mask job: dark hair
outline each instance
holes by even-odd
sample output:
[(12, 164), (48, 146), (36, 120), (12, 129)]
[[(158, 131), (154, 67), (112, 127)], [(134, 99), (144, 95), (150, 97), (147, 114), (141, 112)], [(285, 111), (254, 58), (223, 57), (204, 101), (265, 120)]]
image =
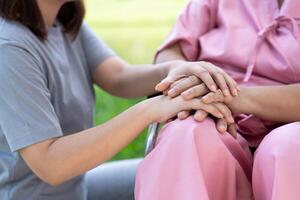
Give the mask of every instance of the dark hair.
[[(39, 8), (36, 0), (0, 0), (0, 14), (3, 18), (16, 21), (28, 27), (36, 36), (42, 40), (44, 40), (47, 38), (47, 34), (46, 25), (45, 25)], [(84, 5), (82, 1), (70, 1), (72, 2), (67, 2), (63, 5), (58, 14), (57, 19), (64, 27), (65, 32), (69, 34), (75, 38), (79, 31), (85, 14), (85, 10)]]

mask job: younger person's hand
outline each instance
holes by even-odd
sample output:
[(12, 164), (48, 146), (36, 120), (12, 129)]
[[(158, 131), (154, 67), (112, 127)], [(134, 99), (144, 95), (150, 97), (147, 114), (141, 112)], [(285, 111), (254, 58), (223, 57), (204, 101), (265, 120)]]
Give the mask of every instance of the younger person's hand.
[[(151, 108), (150, 116), (152, 116), (154, 122), (158, 122), (162, 123), (166, 122), (176, 116), (180, 112), (186, 110), (198, 110), (199, 113), (193, 117), (198, 121), (204, 120), (208, 115), (211, 115), (217, 119), (216, 125), (218, 130), (222, 133), (228, 131), (232, 136), (236, 137), (236, 132), (233, 118), (231, 112), (224, 103), (214, 103), (208, 104), (204, 103), (201, 99), (197, 98), (189, 99), (191, 100), (186, 100), (180, 96), (173, 98), (166, 96), (163, 95), (146, 100), (146, 101), (150, 103), (148, 106)], [(200, 115), (200, 111), (202, 112)]]
[[(184, 77), (180, 79), (171, 84), (169, 88), (163, 92), (165, 96), (174, 97), (181, 95), (185, 100), (189, 100), (195, 98), (200, 98), (210, 93), (210, 91), (204, 83), (200, 79), (195, 76), (191, 76), (187, 77)], [(224, 118), (216, 119), (216, 126), (218, 131), (222, 133), (228, 131), (231, 135), (236, 136), (236, 126), (235, 126), (231, 111), (224, 103), (218, 103), (223, 101), (221, 101), (211, 102), (211, 104), (219, 109), (223, 113)], [(196, 110), (194, 114), (194, 118), (198, 121), (202, 121), (208, 117), (209, 113), (202, 110)], [(192, 110), (186, 110), (178, 113), (177, 116), (180, 119), (186, 119), (192, 112)], [(219, 97), (219, 101), (222, 95), (223, 98), (223, 95), (220, 89), (215, 92), (219, 95), (213, 97)], [(228, 99), (232, 99), (234, 97), (231, 95), (227, 95)], [(212, 101), (210, 94), (207, 98)]]
[[(187, 80), (183, 82), (181, 80), (179, 85), (190, 85), (195, 86), (197, 80), (193, 76), (197, 77), (209, 90), (215, 92), (219, 87), (225, 96), (231, 95), (234, 96), (238, 95), (239, 88), (236, 82), (225, 72), (220, 68), (209, 62), (201, 61), (197, 62), (177, 61), (172, 64), (167, 73), (167, 77), (162, 80), (155, 88), (158, 91), (162, 92), (170, 89), (170, 86), (179, 80), (183, 79), (183, 80), (187, 78)], [(171, 89), (170, 92), (173, 97), (181, 93), (174, 88), (174, 90)], [(188, 77), (191, 76), (192, 78)]]

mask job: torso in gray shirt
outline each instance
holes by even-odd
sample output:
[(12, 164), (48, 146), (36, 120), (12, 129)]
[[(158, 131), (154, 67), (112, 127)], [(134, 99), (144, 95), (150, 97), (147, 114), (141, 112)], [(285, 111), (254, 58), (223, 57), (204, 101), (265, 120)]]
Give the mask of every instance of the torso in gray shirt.
[(46, 200), (81, 200), (87, 197), (82, 175), (55, 187), (46, 184), (33, 173), (21, 157), (17, 150), (50, 138), (63, 136), (84, 130), (93, 126), (94, 93), (92, 85), (91, 74), (96, 67), (113, 53), (102, 41), (98, 39), (86, 24), (82, 25), (79, 35), (74, 40), (64, 33), (61, 25), (48, 29), (48, 39), (44, 41), (39, 40), (34, 34), (21, 24), (0, 18), (0, 200), (9, 200), (39, 199)]

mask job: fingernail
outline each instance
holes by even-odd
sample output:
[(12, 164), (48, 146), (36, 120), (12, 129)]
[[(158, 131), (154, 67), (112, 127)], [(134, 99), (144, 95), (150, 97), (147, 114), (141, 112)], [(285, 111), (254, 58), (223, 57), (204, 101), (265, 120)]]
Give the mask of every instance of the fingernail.
[(186, 91), (181, 94), (184, 96), (188, 96), (192, 93), (190, 91)]
[(220, 113), (218, 113), (217, 116), (219, 118), (224, 118), (224, 116)]
[(203, 120), (203, 116), (200, 114), (198, 114), (193, 117), (197, 120), (195, 121), (202, 121)]
[(226, 131), (226, 127), (224, 125), (220, 125), (220, 131), (222, 132)]
[(203, 102), (207, 104), (211, 103), (211, 102), (210, 98), (206, 97), (202, 98)]
[(160, 83), (156, 85), (155, 88), (156, 91), (159, 91)]

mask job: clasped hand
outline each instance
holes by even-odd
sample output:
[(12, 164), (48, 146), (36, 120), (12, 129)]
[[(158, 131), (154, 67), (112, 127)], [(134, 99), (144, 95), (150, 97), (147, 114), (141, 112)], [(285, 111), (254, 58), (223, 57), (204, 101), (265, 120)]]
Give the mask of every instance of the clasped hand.
[[(239, 88), (236, 82), (220, 68), (210, 63), (201, 61), (202, 62), (180, 62), (180, 67), (177, 66), (173, 71), (171, 70), (167, 77), (160, 82), (156, 87), (156, 90), (162, 92), (166, 96), (173, 98), (181, 95), (183, 99), (188, 100), (195, 98), (200, 98), (203, 103), (210, 107), (214, 107), (214, 111), (209, 113), (203, 109), (193, 111), (189, 110), (182, 111), (177, 114), (177, 117), (182, 120), (187, 118), (190, 114), (194, 113), (194, 119), (200, 122), (206, 119), (210, 115), (215, 118), (218, 131), (222, 133), (228, 131), (235, 139), (237, 135), (233, 114), (228, 105), (234, 97), (238, 95)], [(185, 70), (195, 75), (182, 75), (181, 70)]]

